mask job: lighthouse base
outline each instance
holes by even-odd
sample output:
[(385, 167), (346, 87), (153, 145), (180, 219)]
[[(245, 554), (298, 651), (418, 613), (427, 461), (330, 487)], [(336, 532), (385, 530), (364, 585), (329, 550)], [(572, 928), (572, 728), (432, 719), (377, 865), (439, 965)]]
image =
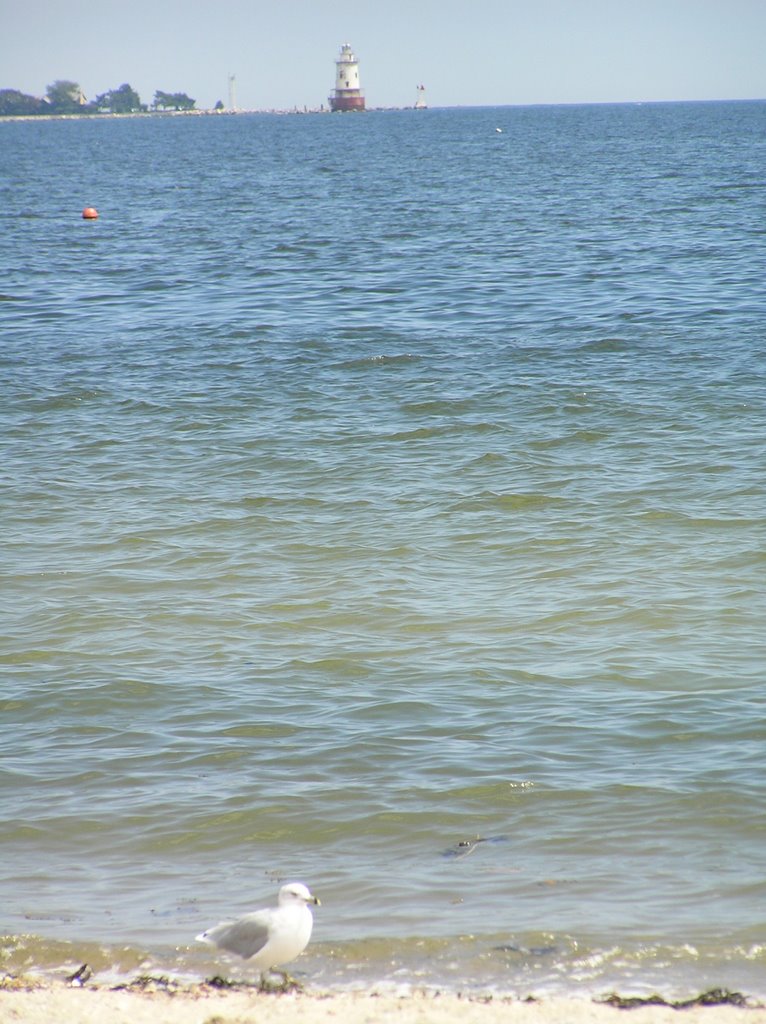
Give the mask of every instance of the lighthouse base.
[(332, 112), (341, 111), (365, 111), (365, 98), (358, 89), (349, 90), (336, 90), (334, 94), (329, 97), (330, 108)]

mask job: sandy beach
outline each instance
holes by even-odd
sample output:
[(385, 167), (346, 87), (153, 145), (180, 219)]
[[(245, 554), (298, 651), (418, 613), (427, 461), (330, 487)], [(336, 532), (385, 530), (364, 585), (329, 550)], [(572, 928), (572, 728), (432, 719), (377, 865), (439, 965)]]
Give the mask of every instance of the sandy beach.
[(537, 1001), (520, 1001), (509, 998), (429, 994), (394, 995), (374, 992), (341, 994), (316, 992), (295, 994), (263, 994), (254, 989), (221, 991), (206, 985), (184, 986), (174, 990), (118, 990), (94, 986), (75, 988), (64, 983), (48, 982), (36, 987), (17, 987), (0, 989), (0, 1020), (5, 1024), (48, 1024), (65, 1021), (69, 1024), (248, 1024), (322, 1022), (337, 1024), (372, 1024), (376, 1022), (400, 1022), (404, 1024), (454, 1024), (466, 1020), (480, 1024), (665, 1024), (766, 1024), (766, 1007), (722, 1005), (679, 1008), (668, 1005), (645, 1005), (628, 1010), (583, 999), (548, 998)]

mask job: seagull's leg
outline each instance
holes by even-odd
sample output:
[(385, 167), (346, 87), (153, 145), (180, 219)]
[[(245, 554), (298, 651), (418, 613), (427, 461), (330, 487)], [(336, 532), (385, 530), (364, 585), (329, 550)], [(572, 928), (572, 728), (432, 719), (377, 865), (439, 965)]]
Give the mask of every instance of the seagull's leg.
[[(279, 970), (273, 968), (268, 972), (262, 972), (259, 988), (260, 992), (281, 993), (286, 993), (292, 991), (303, 991), (303, 985), (285, 971)], [(267, 976), (270, 972), (273, 975), (278, 975), (281, 979), (280, 983), (271, 982)]]
[(280, 990), (285, 992), (292, 991), (298, 991), (302, 992), (304, 988), (303, 984), (285, 971), (279, 971), (275, 973), (279, 973), (282, 978), (282, 985), (280, 986)]

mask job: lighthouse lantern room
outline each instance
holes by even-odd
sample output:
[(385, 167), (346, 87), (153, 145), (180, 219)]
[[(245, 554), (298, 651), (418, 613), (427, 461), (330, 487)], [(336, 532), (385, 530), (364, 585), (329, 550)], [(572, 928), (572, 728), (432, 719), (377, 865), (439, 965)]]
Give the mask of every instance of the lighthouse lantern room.
[(336, 64), (335, 90), (329, 98), (330, 107), (332, 111), (363, 111), (365, 107), (365, 100), (360, 87), (358, 61), (349, 43), (343, 43)]

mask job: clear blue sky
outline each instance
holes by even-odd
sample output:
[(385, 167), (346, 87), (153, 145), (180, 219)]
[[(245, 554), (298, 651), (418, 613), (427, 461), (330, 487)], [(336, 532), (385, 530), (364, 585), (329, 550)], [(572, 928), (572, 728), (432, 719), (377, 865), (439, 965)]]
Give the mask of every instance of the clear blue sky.
[(334, 60), (341, 43), (349, 41), (356, 51), (368, 106), (411, 106), (418, 82), (424, 83), (431, 106), (750, 98), (766, 98), (766, 0), (337, 0), (55, 0), (0, 0), (0, 86), (42, 96), (56, 78), (78, 81), (89, 98), (127, 82), (149, 103), (156, 90), (187, 92), (203, 108), (228, 99), (228, 73), (236, 73), (238, 106), (251, 109), (314, 107), (325, 101), (334, 83)]

